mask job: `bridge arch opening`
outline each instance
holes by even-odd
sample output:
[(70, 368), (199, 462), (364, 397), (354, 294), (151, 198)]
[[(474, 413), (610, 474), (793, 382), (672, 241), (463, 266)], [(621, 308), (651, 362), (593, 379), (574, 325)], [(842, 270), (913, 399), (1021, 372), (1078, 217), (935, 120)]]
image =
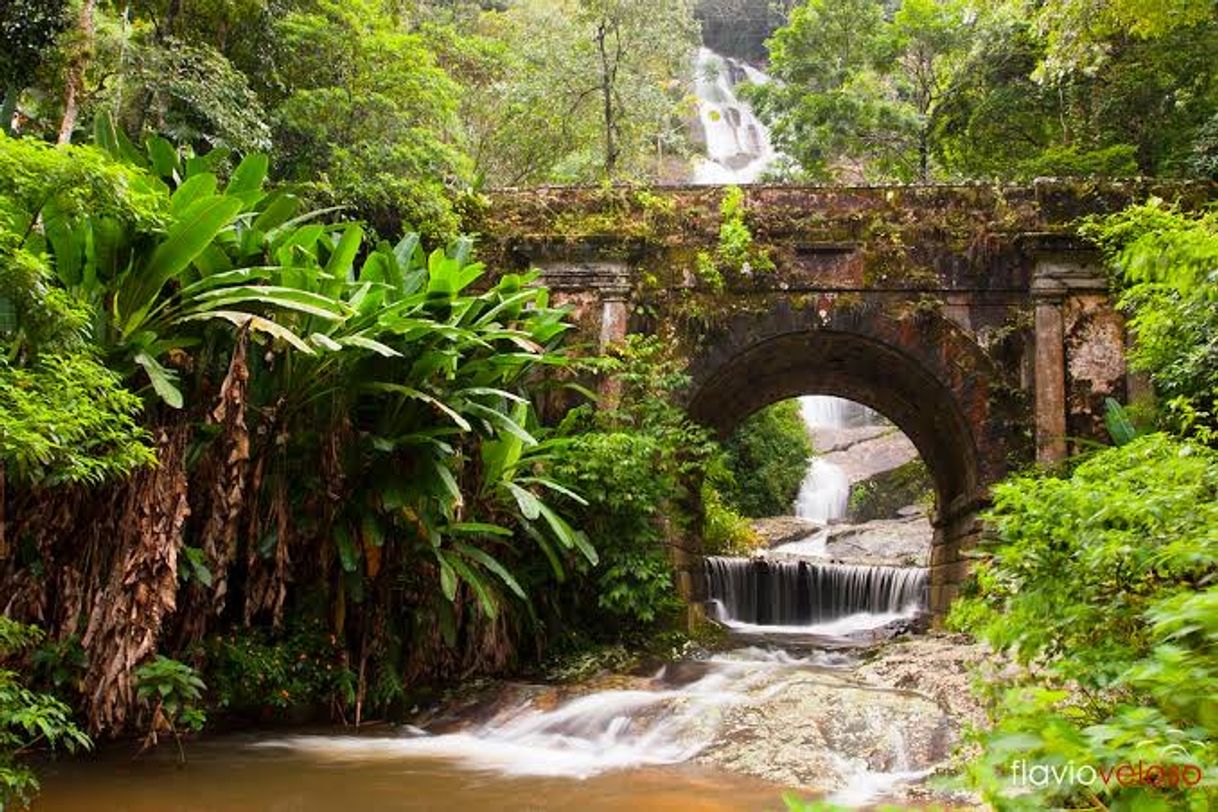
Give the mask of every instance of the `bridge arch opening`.
[(799, 396), (826, 395), (857, 402), (884, 416), (907, 436), (926, 465), (934, 485), (936, 506), (931, 518), (934, 529), (930, 555), (929, 600), (932, 615), (943, 615), (967, 571), (961, 552), (973, 543), (978, 531), (976, 516), (987, 485), (987, 457), (982, 447), (991, 429), (985, 407), (985, 382), (961, 372), (946, 345), (920, 341), (918, 334), (898, 330), (895, 338), (816, 327), (742, 339), (739, 335), (710, 347), (690, 364), (695, 384), (687, 407), (693, 417), (725, 438), (751, 414), (771, 404)]

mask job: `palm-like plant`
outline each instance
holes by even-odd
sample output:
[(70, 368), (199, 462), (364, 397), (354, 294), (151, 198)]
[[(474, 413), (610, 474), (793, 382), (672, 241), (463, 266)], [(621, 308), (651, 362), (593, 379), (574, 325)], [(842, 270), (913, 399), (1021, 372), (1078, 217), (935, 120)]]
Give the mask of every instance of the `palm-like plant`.
[[(589, 542), (539, 496), (545, 491), (570, 492), (533, 472), (542, 449), (535, 436), (527, 382), (538, 367), (566, 364), (559, 345), (568, 327), (565, 311), (552, 307), (535, 274), (508, 274), (488, 286), (483, 266), (470, 262), (471, 241), (426, 254), (413, 234), (396, 243), (370, 245), (360, 225), (325, 222), (332, 211), (303, 212), (291, 190), (266, 190), (266, 156), (247, 156), (222, 187), (218, 174), (223, 152), (197, 157), (154, 136), (140, 151), (100, 115), (94, 140), (119, 164), (142, 170), (125, 176), (149, 209), (139, 218), (106, 207), (75, 205), (70, 185), (49, 179), (39, 194), (26, 196), (27, 249), (48, 261), (63, 288), (93, 313), (93, 337), (109, 362), (135, 384), (143, 380), (169, 407), (204, 406), (214, 395), (209, 359), (246, 357), (238, 348), (251, 341), (261, 348), (248, 359), (248, 418), (252, 425), (249, 458), (261, 462), (258, 475), (232, 474), (234, 488), (278, 489), (272, 497), (252, 493), (239, 502), (253, 512), (292, 496), (286, 484), (327, 441), (345, 437), (343, 478), (360, 494), (319, 523), (344, 574), (352, 583), (377, 577), (380, 545), (398, 543), (434, 563), (442, 594), (452, 602), (465, 582), (488, 615), (495, 616), (499, 587), (524, 595), (502, 552), (517, 537), (534, 540), (560, 575), (566, 550), (596, 561)], [(231, 539), (228, 552), (211, 554), (208, 564), (224, 568), (234, 559)], [(231, 514), (223, 520), (233, 529), (243, 521)]]

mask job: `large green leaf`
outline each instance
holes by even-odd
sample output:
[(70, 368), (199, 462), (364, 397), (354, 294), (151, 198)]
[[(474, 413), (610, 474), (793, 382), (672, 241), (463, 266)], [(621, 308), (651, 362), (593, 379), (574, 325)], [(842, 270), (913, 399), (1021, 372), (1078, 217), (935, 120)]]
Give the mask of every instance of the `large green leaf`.
[(598, 555), (583, 532), (574, 529), (549, 506), (539, 501), (539, 507), (541, 514), (562, 545), (570, 549), (577, 549), (593, 565), (598, 563)]
[(224, 320), (240, 327), (249, 326), (251, 330), (262, 332), (284, 341), (300, 351), (310, 355), (316, 354), (313, 349), (292, 331), (266, 318), (253, 314), (240, 311), (216, 310), (209, 310), (201, 313), (185, 316), (180, 319), (184, 322), (197, 321)]
[(480, 415), (499, 428), (516, 437), (528, 446), (536, 445), (538, 441), (527, 430), (508, 415), (490, 407), (474, 402), (470, 402), (465, 405), (465, 410), (471, 413)]
[(452, 568), (474, 591), (485, 614), (492, 619), (498, 616), (498, 605), (483, 579), (469, 566), (467, 562), (458, 556), (445, 553), (445, 558)]
[(504, 482), (505, 486), (513, 496), (523, 516), (529, 520), (537, 520), (541, 515), (543, 506), (540, 500), (531, 492), (511, 482)]
[(520, 598), (525, 599), (526, 595), (523, 589), (507, 569), (496, 559), (484, 551), (464, 542), (456, 542), (453, 546), (456, 551), (478, 563), (499, 577), (508, 588)]
[(170, 198), (170, 214), (178, 218), (193, 204), (202, 199), (214, 197), (218, 186), (218, 182), (215, 174), (203, 173), (191, 177), (179, 186)]
[(165, 403), (175, 409), (181, 409), (184, 404), (183, 394), (173, 381), (174, 375), (153, 358), (145, 352), (135, 354), (134, 361), (146, 371), (155, 391)]
[(160, 136), (153, 135), (146, 138), (146, 150), (150, 160), (152, 169), (162, 178), (173, 179), (178, 175), (180, 168), (180, 159), (176, 148), (168, 141)]
[(359, 335), (352, 335), (338, 338), (337, 343), (343, 346), (356, 347), (372, 351), (384, 357), (402, 357), (402, 354), (393, 348), (378, 341)]
[(259, 193), (266, 179), (269, 168), (269, 157), (265, 154), (257, 153), (250, 155), (243, 159), (233, 174), (225, 191), (226, 195), (235, 196), (248, 196), (254, 193)]
[(189, 206), (161, 244), (154, 251), (144, 267), (128, 275), (120, 289), (116, 301), (116, 309), (123, 325), (123, 334), (131, 333), (143, 318), (166, 283), (188, 267), (212, 242), (220, 231), (232, 223), (243, 206), (239, 200), (221, 197), (199, 199)]
[(446, 414), (462, 429), (466, 431), (472, 430), (472, 426), (463, 416), (439, 399), (412, 387), (396, 384), (380, 382), (365, 384), (364, 388), (368, 390), (401, 395), (405, 397), (419, 400), (433, 406)]
[(269, 307), (296, 311), (330, 320), (340, 320), (348, 316), (342, 303), (323, 295), (286, 287), (269, 286), (242, 286), (226, 287), (200, 292), (191, 299), (189, 312), (195, 313), (214, 308), (228, 308), (235, 304), (258, 303)]
[(347, 279), (353, 277), (353, 264), (363, 240), (363, 229), (357, 225), (353, 224), (346, 228), (334, 249), (325, 268), (326, 272), (339, 279)]

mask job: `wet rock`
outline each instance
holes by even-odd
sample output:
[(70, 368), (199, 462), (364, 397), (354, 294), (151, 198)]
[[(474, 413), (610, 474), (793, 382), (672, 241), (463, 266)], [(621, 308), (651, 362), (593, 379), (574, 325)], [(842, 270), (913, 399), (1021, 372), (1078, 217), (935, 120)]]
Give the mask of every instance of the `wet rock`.
[(928, 786), (922, 776), (954, 770), (954, 753), (965, 725), (985, 725), (984, 709), (971, 691), (969, 670), (978, 662), (993, 659), (992, 651), (962, 635), (934, 633), (901, 638), (881, 645), (857, 664), (837, 669), (807, 669), (753, 690), (751, 702), (726, 709), (719, 737), (697, 757), (697, 761), (797, 787), (809, 794), (842, 793), (843, 800), (868, 788), (885, 787), (873, 801), (950, 804), (953, 809), (979, 806), (979, 799), (967, 793), (942, 791)]
[(858, 667), (856, 673), (859, 678), (872, 684), (915, 691), (931, 698), (948, 712), (954, 720), (980, 726), (986, 725), (986, 713), (980, 701), (973, 693), (971, 671), (978, 663), (996, 661), (997, 655), (983, 644), (972, 641), (967, 635), (940, 633), (932, 633), (895, 640), (878, 650), (877, 655)]
[(889, 519), (898, 517), (902, 511), (921, 503), (929, 505), (933, 500), (933, 485), (927, 468), (920, 458), (915, 458), (893, 469), (878, 473), (868, 478), (852, 484), (846, 518), (851, 524), (880, 519)]
[(958, 736), (957, 728), (937, 702), (909, 691), (873, 687), (829, 674), (807, 671), (789, 676), (754, 701), (726, 709), (719, 739), (698, 756), (698, 761), (816, 792), (842, 790), (861, 774), (928, 770), (947, 757)]
[(933, 537), (933, 529), (928, 519), (922, 514), (907, 518), (888, 520), (877, 520), (860, 524), (837, 524), (830, 527), (825, 552), (828, 558), (841, 563), (896, 566), (926, 566)]
[(848, 429), (817, 429), (814, 433), (814, 446), (822, 459), (841, 468), (852, 483), (858, 483), (882, 473), (890, 471), (918, 458), (917, 448), (901, 431), (889, 425)]
[(778, 516), (752, 520), (751, 524), (753, 529), (764, 541), (763, 547), (770, 548), (803, 540), (822, 529), (822, 525), (812, 520), (791, 516)]

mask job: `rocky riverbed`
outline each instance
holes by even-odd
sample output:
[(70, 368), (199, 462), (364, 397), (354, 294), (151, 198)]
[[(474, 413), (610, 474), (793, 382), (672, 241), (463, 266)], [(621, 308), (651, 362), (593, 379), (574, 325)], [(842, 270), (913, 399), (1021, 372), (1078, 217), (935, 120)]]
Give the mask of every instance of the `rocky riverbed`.
[(780, 557), (786, 555), (779, 548), (789, 544), (795, 544), (824, 533), (824, 548), (821, 557), (828, 562), (882, 566), (926, 566), (933, 535), (933, 528), (925, 515), (918, 511), (901, 518), (877, 520), (855, 524), (841, 522), (827, 525), (791, 516), (775, 517), (756, 520), (751, 524), (763, 541), (760, 554)]
[(888, 801), (966, 808), (977, 804), (977, 798), (939, 788), (931, 777), (951, 772), (965, 725), (985, 724), (984, 710), (969, 689), (971, 667), (991, 657), (985, 648), (959, 635), (928, 633), (901, 636), (869, 646), (833, 649), (767, 645), (736, 647), (743, 641), (731, 638), (723, 650), (702, 652), (647, 673), (653, 666), (627, 674), (605, 673), (582, 681), (560, 685), (489, 683), (415, 720), (433, 736), (419, 739), (419, 747), (442, 746), (446, 738), (459, 742), (509, 740), (528, 729), (538, 745), (569, 747), (589, 758), (589, 775), (603, 768), (595, 757), (621, 758), (624, 764), (684, 762), (758, 779), (812, 798), (823, 797), (848, 805)]

